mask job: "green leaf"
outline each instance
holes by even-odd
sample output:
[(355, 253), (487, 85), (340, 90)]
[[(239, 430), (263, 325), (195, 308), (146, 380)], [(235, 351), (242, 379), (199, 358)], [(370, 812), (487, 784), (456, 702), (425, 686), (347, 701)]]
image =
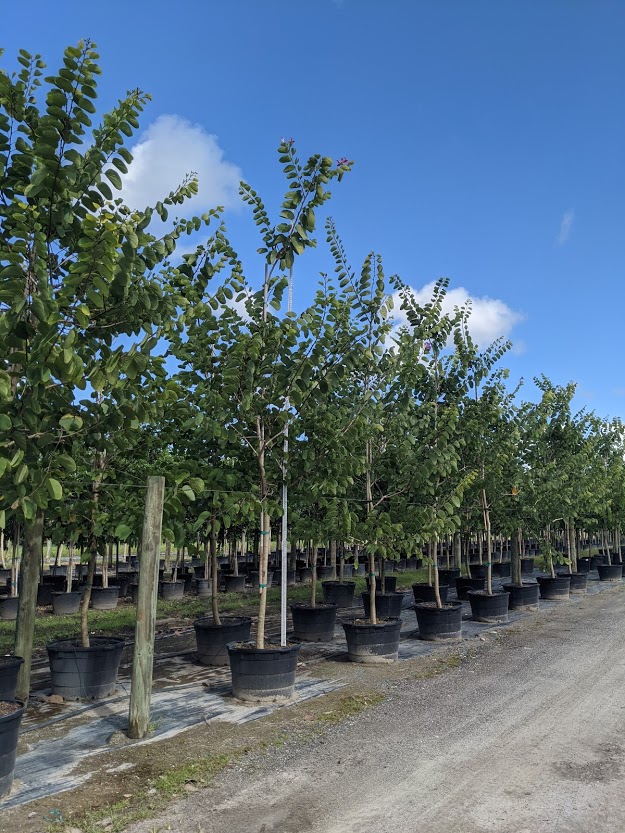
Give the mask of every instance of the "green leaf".
[(60, 482), (54, 478), (48, 477), (46, 480), (46, 487), (51, 496), (55, 500), (59, 500), (62, 498), (63, 492), (62, 486)]
[(114, 533), (114, 537), (122, 541), (124, 541), (131, 535), (132, 531), (131, 527), (125, 523), (121, 521), (117, 526)]

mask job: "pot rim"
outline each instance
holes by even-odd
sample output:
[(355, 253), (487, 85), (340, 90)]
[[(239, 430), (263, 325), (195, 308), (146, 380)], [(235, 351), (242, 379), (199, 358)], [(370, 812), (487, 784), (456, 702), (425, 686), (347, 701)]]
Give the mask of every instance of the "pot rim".
[(252, 654), (257, 653), (261, 654), (266, 653), (277, 653), (286, 654), (295, 652), (299, 652), (301, 648), (301, 644), (293, 644), (284, 646), (272, 644), (268, 645), (261, 649), (256, 647), (255, 642), (247, 640), (242, 642), (233, 642), (227, 643), (226, 647), (229, 653)]
[(252, 617), (247, 616), (233, 617), (221, 617), (221, 625), (216, 625), (212, 618), (207, 615), (198, 618), (193, 622), (194, 628), (197, 627), (214, 630), (228, 628), (233, 628), (243, 624), (252, 623)]
[(126, 645), (126, 639), (121, 637), (109, 636), (97, 636), (90, 639), (92, 644), (87, 648), (75, 643), (80, 642), (80, 638), (72, 639), (62, 639), (54, 640), (46, 645), (47, 651), (64, 651), (74, 653), (82, 652), (111, 651)]

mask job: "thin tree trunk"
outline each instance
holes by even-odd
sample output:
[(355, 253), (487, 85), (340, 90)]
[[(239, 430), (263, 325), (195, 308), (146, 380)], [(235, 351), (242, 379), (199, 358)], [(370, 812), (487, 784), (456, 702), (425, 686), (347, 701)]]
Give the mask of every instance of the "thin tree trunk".
[(15, 635), (15, 655), (22, 657), (24, 661), (19, 672), (16, 695), (17, 699), (27, 702), (29, 696), (31, 668), (36, 611), (37, 593), (41, 560), (43, 549), (43, 529), (44, 517), (42, 509), (38, 509), (33, 520), (24, 522), (24, 544), (22, 558), (22, 576), (21, 591), (19, 595), (18, 610)]
[(317, 572), (318, 550), (316, 542), (311, 546), (311, 567), (312, 573), (311, 590), (310, 603), (311, 607), (316, 608), (317, 579)]
[(70, 540), (68, 547), (68, 562), (66, 578), (66, 589), (68, 593), (72, 591), (73, 578), (74, 560), (74, 543)]
[[(18, 577), (20, 565), (19, 551), (21, 542), (21, 523), (17, 522), (15, 526), (15, 531), (13, 536), (12, 545), (11, 574), (11, 583), (10, 594), (12, 598), (18, 595)], [(36, 581), (39, 582), (39, 576)]]
[(511, 539), (511, 575), (513, 586), (522, 587), (521, 558), (520, 541), (521, 535), (521, 531), (520, 528), (513, 532)]
[(214, 514), (211, 519), (210, 534), (210, 558), (212, 575), (211, 586), (211, 600), (213, 621), (215, 625), (220, 626), (221, 622), (219, 613), (218, 596), (218, 586), (217, 544), (216, 521), (216, 517)]
[(96, 567), (98, 552), (98, 545), (96, 537), (92, 534), (90, 545), (90, 551), (86, 587), (81, 604), (81, 637), (82, 647), (89, 648), (90, 644), (88, 624), (88, 612)]

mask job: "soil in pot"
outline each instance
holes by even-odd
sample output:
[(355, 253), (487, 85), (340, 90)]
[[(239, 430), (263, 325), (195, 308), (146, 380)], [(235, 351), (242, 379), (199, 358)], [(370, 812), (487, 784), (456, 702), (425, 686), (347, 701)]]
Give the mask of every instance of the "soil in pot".
[(455, 583), (458, 600), (466, 600), (468, 597), (467, 593), (471, 590), (479, 591), (484, 590), (486, 579), (477, 577), (476, 578), (460, 577), (456, 577)]
[(200, 664), (208, 666), (221, 666), (228, 665), (229, 659), (226, 645), (231, 642), (246, 642), (250, 637), (252, 621), (251, 617), (221, 617), (221, 625), (216, 625), (210, 617), (201, 617), (194, 622), (198, 659)]
[(509, 593), (509, 609), (521, 611), (534, 611), (539, 609), (539, 601), (540, 589), (538, 584), (534, 582), (527, 582), (519, 586), (511, 584), (504, 584), (503, 589)]
[(245, 583), (246, 579), (245, 575), (227, 575), (224, 577), (225, 589), (226, 592), (243, 592), (245, 589)]
[(0, 799), (10, 793), (13, 782), (16, 756), (20, 725), (25, 708), (23, 703), (1, 701), (0, 706)]
[(18, 675), (20, 668), (24, 661), (22, 657), (14, 656), (2, 656), (0, 659), (0, 701), (14, 701)]
[(117, 608), (119, 595), (119, 588), (116, 586), (105, 588), (92, 588), (90, 606), (95, 610), (111, 610)]
[(325, 603), (335, 604), (340, 608), (348, 608), (353, 605), (355, 588), (355, 582), (324, 581), (322, 584), (324, 599)]
[(124, 639), (113, 637), (91, 637), (91, 647), (83, 648), (79, 640), (58, 640), (47, 645), (52, 682), (52, 693), (61, 696), (66, 700), (91, 700), (106, 697), (115, 692), (119, 667), (125, 643)]
[(622, 565), (618, 564), (609, 565), (607, 564), (599, 564), (597, 567), (600, 581), (621, 581), (622, 577)]
[(434, 602), (421, 602), (414, 605), (419, 631), (419, 638), (428, 641), (439, 641), (453, 639), (460, 639), (462, 635), (462, 601), (444, 603), (443, 608), (437, 608)]
[(232, 642), (227, 647), (230, 660), (233, 694), (236, 698), (244, 701), (279, 702), (291, 699), (294, 693), (297, 663), (301, 645), (291, 645), (283, 646), (268, 644), (261, 650), (251, 643)]
[(357, 620), (343, 624), (347, 643), (349, 661), (367, 664), (375, 664), (392, 662), (397, 660), (398, 656), (401, 626), (401, 618), (389, 618), (379, 621), (374, 625), (364, 620)]
[(69, 615), (76, 614), (79, 610), (83, 595), (82, 591), (75, 591), (68, 593), (53, 593), (52, 598), (53, 613), (56, 615)]
[(576, 572), (571, 574), (562, 572), (557, 574), (558, 577), (570, 577), (570, 594), (585, 594), (587, 591), (588, 574), (584, 572)]
[[(376, 592), (375, 600), (376, 604), (376, 616), (382, 619), (394, 619), (400, 617), (404, 598), (404, 594), (400, 592), (380, 594)], [(370, 616), (370, 592), (364, 592), (361, 594), (363, 602), (365, 619)]]
[(166, 601), (181, 600), (184, 596), (184, 581), (180, 580), (180, 581), (162, 581), (159, 586), (161, 598)]
[(537, 579), (540, 589), (540, 598), (553, 601), (563, 601), (569, 598), (570, 586), (570, 577), (567, 575), (554, 578), (550, 576), (538, 576)]
[(506, 592), (495, 593), (489, 594), (484, 591), (479, 591), (469, 590), (468, 595), (471, 606), (472, 616), (475, 621), (486, 623), (504, 623), (508, 621), (508, 608), (509, 594)]
[(334, 603), (319, 604), (313, 607), (307, 604), (291, 604), (291, 610), (293, 622), (293, 636), (296, 640), (315, 642), (329, 642), (333, 640), (338, 606)]
[[(434, 587), (426, 583), (416, 583), (412, 585), (413, 596), (416, 603), (421, 602), (431, 602), (435, 601)], [(439, 585), (439, 591), (441, 602), (446, 603), (448, 599), (448, 595), (449, 585)]]
[(1, 600), (0, 601), (0, 619), (5, 620), (16, 620), (17, 618), (19, 597), (7, 597)]

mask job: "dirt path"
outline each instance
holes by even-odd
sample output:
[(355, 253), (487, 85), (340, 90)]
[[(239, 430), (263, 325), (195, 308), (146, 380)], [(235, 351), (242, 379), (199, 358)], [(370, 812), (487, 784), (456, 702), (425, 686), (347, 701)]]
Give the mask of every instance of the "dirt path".
[(386, 702), (306, 744), (293, 744), (267, 754), (264, 759), (227, 773), (209, 788), (175, 804), (163, 817), (131, 827), (132, 833), (175, 830), (184, 833), (418, 833), (623, 833), (625, 820), (625, 587), (524, 622), (457, 670), (429, 679), (389, 680)]

